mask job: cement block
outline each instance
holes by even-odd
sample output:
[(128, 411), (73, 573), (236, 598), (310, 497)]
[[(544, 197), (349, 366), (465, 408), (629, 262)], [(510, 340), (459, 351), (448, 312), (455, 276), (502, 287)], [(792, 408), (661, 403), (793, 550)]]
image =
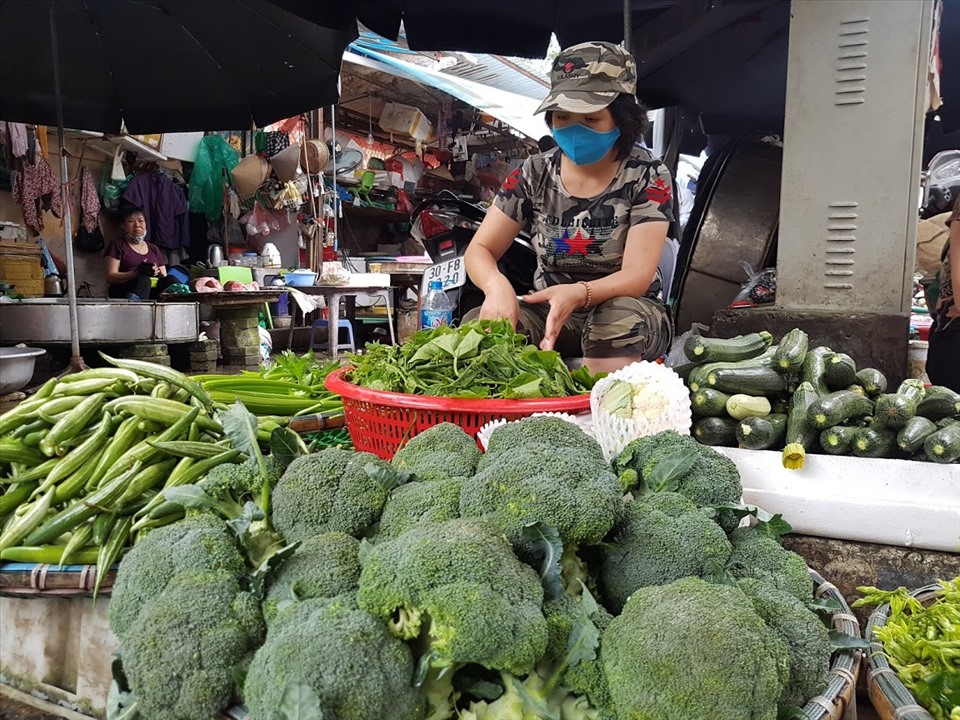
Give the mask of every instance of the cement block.
[(860, 368), (873, 367), (887, 375), (889, 385), (895, 387), (906, 377), (909, 327), (908, 314), (850, 313), (814, 311), (796, 311), (774, 308), (752, 308), (740, 310), (727, 310), (715, 313), (709, 334), (718, 337), (730, 337), (766, 329), (778, 340), (794, 327), (799, 327), (809, 335), (811, 347), (823, 345), (850, 355)]
[(144, 343), (127, 346), (121, 349), (118, 354), (122, 357), (134, 359), (147, 359), (158, 356), (166, 356), (168, 353), (168, 347), (166, 343)]
[(259, 323), (258, 313), (255, 311), (251, 313), (249, 310), (221, 310), (218, 315), (221, 326), (221, 333), (227, 325), (243, 328), (257, 327)]
[[(836, 586), (850, 605), (861, 596), (855, 591), (858, 586), (874, 586), (888, 591), (901, 586), (915, 589), (931, 583), (938, 579), (948, 579), (960, 576), (960, 554), (851, 541), (791, 534), (783, 538), (784, 547), (801, 555), (810, 567), (816, 570)], [(866, 621), (873, 608), (853, 608), (862, 628), (866, 628)]]

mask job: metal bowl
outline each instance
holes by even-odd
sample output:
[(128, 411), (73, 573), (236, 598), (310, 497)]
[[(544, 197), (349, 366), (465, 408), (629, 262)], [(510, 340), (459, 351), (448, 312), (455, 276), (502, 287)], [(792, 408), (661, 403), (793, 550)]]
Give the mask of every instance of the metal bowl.
[(43, 349), (26, 347), (5, 347), (0, 349), (0, 395), (2, 395), (16, 391), (28, 385), (33, 375), (36, 358), (47, 351)]

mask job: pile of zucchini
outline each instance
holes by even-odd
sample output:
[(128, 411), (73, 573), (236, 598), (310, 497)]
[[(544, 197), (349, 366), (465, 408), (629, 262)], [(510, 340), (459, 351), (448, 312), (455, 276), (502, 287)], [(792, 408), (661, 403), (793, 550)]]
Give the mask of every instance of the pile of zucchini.
[(135, 517), (165, 487), (196, 482), (217, 464), (240, 461), (244, 456), (230, 447), (207, 394), (198, 383), (170, 368), (135, 360), (118, 360), (104, 356), (113, 367), (88, 370), (49, 381), (34, 395), (0, 417), (0, 560), (50, 564), (97, 564), (95, 587), (98, 591), (108, 569), (134, 541), (137, 533), (178, 518), (135, 523)]
[(926, 388), (919, 380), (909, 379), (889, 393), (884, 374), (873, 368), (858, 369), (850, 355), (823, 347), (809, 348), (809, 338), (800, 328), (794, 328), (774, 347), (770, 333), (762, 332), (725, 339), (692, 336), (685, 342), (684, 351), (690, 363), (673, 369), (683, 376), (691, 392), (694, 436), (703, 444), (760, 449), (783, 449), (783, 465), (790, 469), (802, 468), (807, 452), (877, 458), (905, 458), (943, 463), (960, 462), (960, 394), (939, 385)]

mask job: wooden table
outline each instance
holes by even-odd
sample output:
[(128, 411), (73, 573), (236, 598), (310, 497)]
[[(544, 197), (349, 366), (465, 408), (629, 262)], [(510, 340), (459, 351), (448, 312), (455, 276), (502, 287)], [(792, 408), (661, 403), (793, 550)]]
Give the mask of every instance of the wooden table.
[[(339, 355), (337, 344), (338, 326), (340, 314), (339, 305), (341, 298), (345, 298), (347, 303), (347, 317), (352, 323), (355, 319), (355, 300), (358, 295), (374, 295), (393, 292), (393, 287), (375, 286), (319, 285), (301, 286), (295, 288), (308, 295), (319, 295), (324, 297), (328, 311), (328, 344), (332, 359), (337, 359)], [(388, 323), (392, 342), (397, 342), (392, 319), (390, 317), (390, 308), (388, 307)], [(288, 344), (292, 341), (293, 323), (291, 327)]]

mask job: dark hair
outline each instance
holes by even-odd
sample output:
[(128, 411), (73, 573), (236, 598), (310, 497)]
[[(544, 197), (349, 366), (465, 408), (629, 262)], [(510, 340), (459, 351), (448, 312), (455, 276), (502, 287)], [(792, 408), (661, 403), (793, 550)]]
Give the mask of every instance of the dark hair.
[[(647, 130), (649, 125), (646, 108), (635, 96), (624, 93), (620, 93), (608, 107), (615, 125), (620, 131), (620, 136), (615, 143), (618, 160), (629, 155), (633, 147), (642, 137)], [(552, 130), (552, 119), (553, 111), (546, 111), (545, 116), (546, 123)]]
[(554, 138), (550, 135), (545, 135), (537, 141), (537, 144), (540, 152), (545, 152), (558, 146)]
[(125, 222), (129, 217), (135, 214), (143, 215), (146, 219), (146, 214), (141, 207), (128, 203), (123, 203), (119, 209), (121, 222)]

